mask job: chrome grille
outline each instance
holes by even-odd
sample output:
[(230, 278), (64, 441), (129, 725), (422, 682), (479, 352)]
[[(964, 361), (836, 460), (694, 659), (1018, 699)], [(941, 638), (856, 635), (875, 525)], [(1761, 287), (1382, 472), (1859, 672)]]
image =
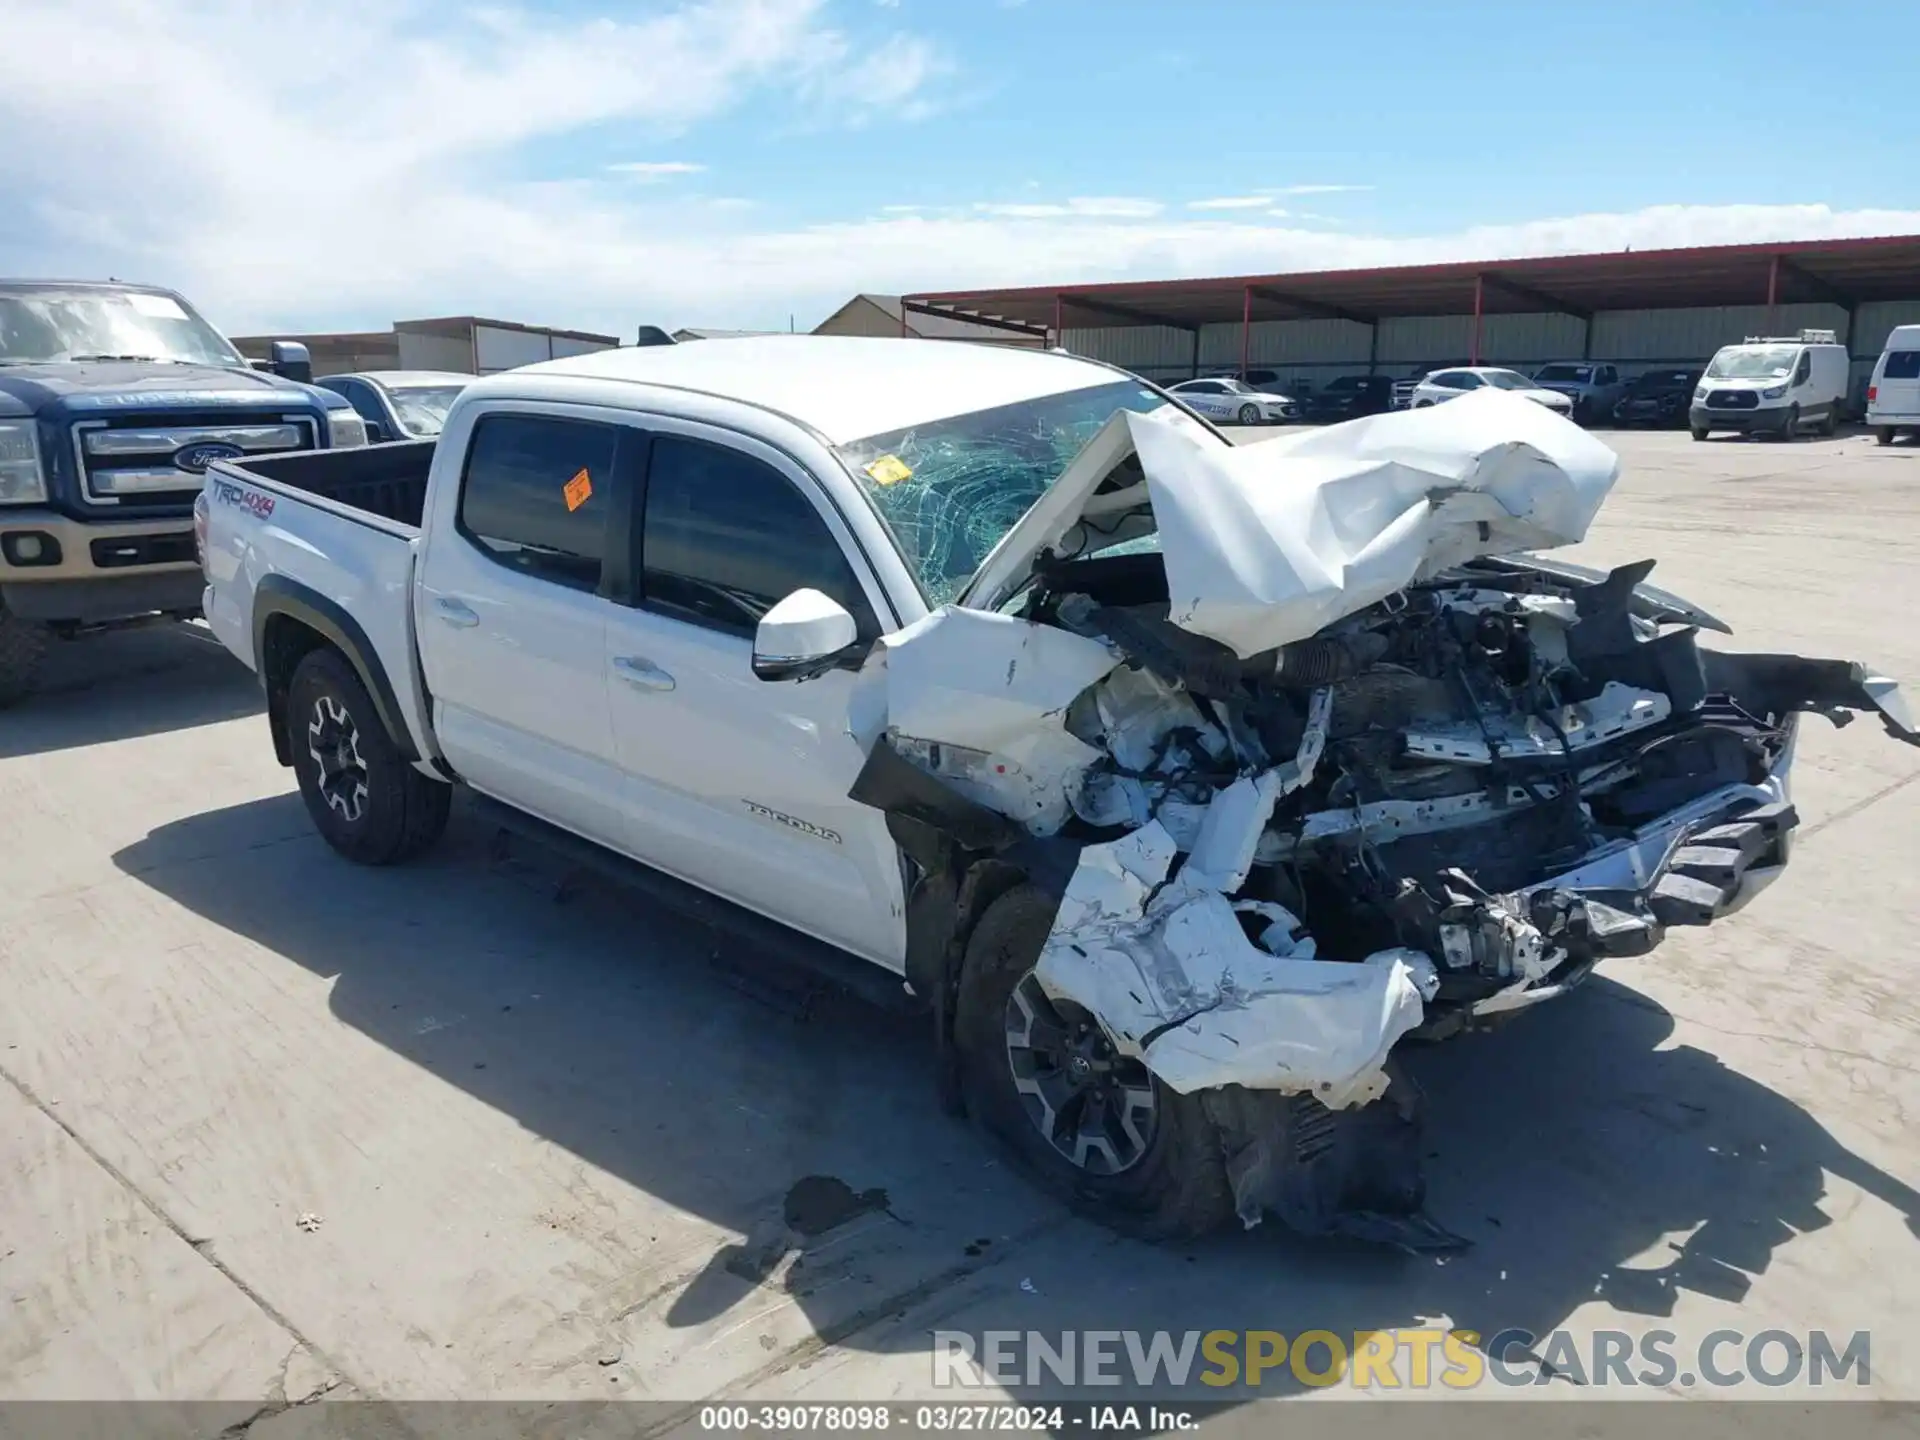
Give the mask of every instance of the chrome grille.
[(202, 487), (205, 472), (180, 468), (174, 458), (186, 447), (207, 444), (228, 445), (248, 456), (314, 448), (313, 422), (304, 416), (252, 416), (199, 424), (166, 424), (137, 418), (81, 421), (73, 426), (74, 454), (88, 501), (109, 506), (124, 501), (150, 501), (168, 497), (184, 500)]

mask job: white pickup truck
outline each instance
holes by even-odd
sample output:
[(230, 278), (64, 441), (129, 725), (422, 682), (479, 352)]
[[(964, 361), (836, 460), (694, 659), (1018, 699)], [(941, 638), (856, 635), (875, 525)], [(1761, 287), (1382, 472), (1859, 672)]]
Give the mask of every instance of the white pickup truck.
[(1297, 1229), (1444, 1247), (1453, 1238), (1422, 1214), (1417, 1095), (1393, 1055), (1398, 1044), (1498, 1022), (1577, 983), (1603, 957), (1644, 954), (1668, 929), (1728, 915), (1781, 870), (1795, 820), (1786, 789), (1801, 710), (1876, 712), (1896, 737), (1917, 739), (1895, 685), (1848, 662), (1715, 653), (1695, 641), (1720, 621), (1643, 582), (1651, 562), (1603, 574), (1523, 553), (1579, 540), (1618, 474), (1614, 453), (1560, 416), (1498, 392), (1240, 448), (1143, 381), (1067, 355), (920, 341), (777, 337), (600, 352), (488, 377), (462, 392), (436, 441), (214, 465), (195, 514), (212, 629), (264, 682), (275, 744), (328, 843), (363, 864), (404, 860), (441, 833), (456, 783), (489, 815), (742, 931), (756, 949), (871, 978), (930, 1012), (943, 1097), (982, 1120), (1046, 1183), (1126, 1229), (1171, 1235), (1271, 1213)]

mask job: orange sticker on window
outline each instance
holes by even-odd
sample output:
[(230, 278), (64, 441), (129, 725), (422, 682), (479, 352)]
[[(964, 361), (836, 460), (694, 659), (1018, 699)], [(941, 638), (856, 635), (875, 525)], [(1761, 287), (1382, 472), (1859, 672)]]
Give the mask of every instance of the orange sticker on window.
[(584, 466), (563, 487), (564, 498), (569, 512), (575, 511), (591, 497), (592, 487), (588, 471)]

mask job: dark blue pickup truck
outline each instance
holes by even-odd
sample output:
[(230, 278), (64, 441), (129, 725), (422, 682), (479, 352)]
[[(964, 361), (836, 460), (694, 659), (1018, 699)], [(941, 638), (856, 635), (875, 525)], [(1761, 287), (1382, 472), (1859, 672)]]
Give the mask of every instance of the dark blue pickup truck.
[(203, 581), (194, 543), (193, 504), (213, 460), (367, 443), (364, 424), (343, 397), (313, 386), (305, 347), (283, 341), (266, 370), (256, 369), (178, 294), (162, 288), (123, 283), (0, 280), (0, 707), (30, 694), (48, 639), (155, 616), (190, 617), (199, 612)]

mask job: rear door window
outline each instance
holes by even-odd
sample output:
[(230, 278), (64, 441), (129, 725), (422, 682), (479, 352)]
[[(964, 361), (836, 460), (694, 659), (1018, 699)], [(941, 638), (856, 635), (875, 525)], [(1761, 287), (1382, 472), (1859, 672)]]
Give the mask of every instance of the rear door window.
[(1920, 379), (1920, 349), (1894, 350), (1886, 352), (1882, 375), (1883, 380), (1907, 380)]
[(615, 457), (622, 431), (610, 425), (550, 416), (491, 414), (478, 420), (468, 454), (458, 513), (458, 528), (476, 546), (503, 565), (570, 587), (590, 591), (599, 590), (607, 547), (608, 518), (613, 509)]

